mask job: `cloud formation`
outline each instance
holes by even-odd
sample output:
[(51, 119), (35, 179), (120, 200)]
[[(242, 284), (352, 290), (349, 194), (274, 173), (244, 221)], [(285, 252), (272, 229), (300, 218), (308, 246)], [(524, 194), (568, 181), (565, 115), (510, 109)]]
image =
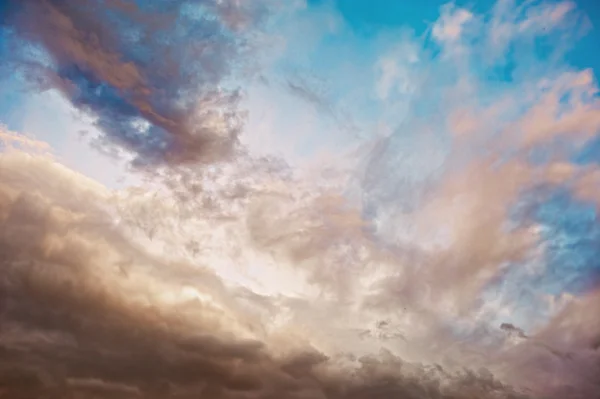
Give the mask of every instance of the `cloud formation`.
[[(441, 7), (441, 16), (422, 38), (405, 33), (380, 41), (373, 61), (346, 67), (362, 78), (349, 81), (341, 66), (329, 82), (279, 75), (278, 64), (261, 72), (282, 83), (285, 94), (298, 97), (322, 115), (346, 126), (336, 96), (321, 88), (351, 86), (368, 98), (368, 112), (357, 106), (351, 117), (367, 132), (351, 144), (355, 151), (297, 168), (278, 156), (256, 155), (236, 141), (244, 133), (236, 80), (254, 53), (257, 35), (278, 35), (263, 27), (278, 6), (270, 2), (170, 2), (31, 0), (5, 3), (4, 29), (16, 51), (4, 63), (40, 88), (58, 90), (77, 108), (94, 116), (104, 144), (133, 153), (135, 165), (146, 167), (148, 182), (115, 192), (63, 166), (49, 156), (47, 145), (21, 135), (1, 130), (0, 179), (0, 396), (31, 398), (353, 398), (594, 398), (598, 396), (599, 346), (598, 289), (586, 247), (571, 248), (577, 234), (590, 246), (590, 233), (556, 217), (552, 201), (562, 195), (576, 205), (598, 205), (597, 165), (576, 163), (571, 157), (600, 132), (597, 82), (591, 70), (579, 70), (562, 63), (560, 45), (546, 58), (525, 57), (531, 38), (568, 37), (579, 16), (571, 2), (518, 5), (501, 0), (486, 15), (453, 6)], [(593, 283), (567, 285), (573, 276)], [(593, 206), (584, 209), (594, 224)], [(277, 112), (278, 102), (262, 99)], [(311, 20), (310, 8), (298, 19)], [(319, 9), (317, 18), (336, 9)], [(404, 111), (392, 117), (396, 105)]]
[(3, 54), (4, 64), (10, 66), (9, 73), (17, 73), (40, 90), (56, 89), (72, 102), (74, 106), (96, 118), (96, 125), (103, 133), (102, 140), (120, 146), (133, 153), (136, 164), (173, 163), (218, 159), (228, 154), (235, 145), (244, 116), (236, 109), (240, 94), (228, 80), (241, 65), (249, 62), (251, 44), (243, 34), (266, 19), (266, 9), (262, 2), (245, 3), (205, 1), (197, 3), (186, 1), (158, 1), (151, 5), (133, 1), (115, 0), (67, 1), (7, 1), (3, 22), (10, 45)]
[[(261, 397), (294, 398), (301, 397), (362, 398), (398, 396), (419, 398), (484, 397), (520, 397), (485, 373), (452, 373), (410, 364), (391, 354), (360, 358), (350, 375), (337, 361), (301, 342), (280, 344), (272, 337), (260, 342), (252, 332), (259, 320), (249, 316), (235, 290), (226, 287), (212, 271), (194, 264), (170, 262), (150, 254), (124, 234), (125, 229), (114, 224), (112, 215), (115, 198), (108, 190), (46, 158), (17, 152), (1, 156), (2, 274), (0, 289), (2, 304), (0, 342), (2, 352), (0, 385), (2, 394), (12, 397), (75, 397), (79, 398), (192, 397), (203, 395), (218, 398)], [(256, 306), (268, 307), (269, 298), (266, 303), (256, 302)]]

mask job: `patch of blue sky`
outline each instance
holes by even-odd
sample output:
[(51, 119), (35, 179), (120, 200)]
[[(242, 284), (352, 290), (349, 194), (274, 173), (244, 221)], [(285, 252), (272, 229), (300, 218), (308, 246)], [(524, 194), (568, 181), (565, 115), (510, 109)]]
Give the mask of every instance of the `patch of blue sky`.
[(543, 264), (537, 259), (524, 264), (518, 263), (506, 265), (506, 274), (485, 289), (480, 298), (483, 303), (490, 304), (494, 307), (488, 315), (488, 323), (497, 328), (503, 323), (511, 323), (527, 331), (531, 331), (537, 327), (545, 324), (552, 316), (554, 309), (551, 309), (550, 303), (546, 298), (548, 287), (540, 285), (532, 285), (537, 279), (539, 274), (543, 269)]
[[(600, 281), (600, 226), (595, 206), (575, 199), (565, 190), (546, 187), (523, 197), (519, 206), (515, 207), (513, 216), (515, 224), (532, 223), (537, 226), (540, 236), (540, 246), (542, 253), (537, 250), (523, 261), (508, 266), (506, 274), (488, 287), (482, 297), (487, 301), (498, 301), (511, 309), (510, 320), (502, 320), (529, 329), (545, 321), (553, 315), (550, 303), (543, 298), (557, 297), (565, 293), (580, 295), (595, 287)], [(536, 198), (548, 198), (536, 203)]]
[[(590, 139), (580, 148), (571, 156), (570, 161), (576, 164), (581, 165), (585, 165), (600, 164), (600, 131), (599, 133)], [(595, 98), (600, 98), (600, 93), (594, 93)]]
[(4, 125), (9, 129), (15, 131), (20, 131), (22, 128), (23, 114), (23, 104), (27, 101), (28, 97), (21, 84), (13, 76), (5, 76), (0, 82), (0, 124)]
[(378, 54), (375, 50), (367, 50), (367, 45), (356, 40), (347, 32), (325, 32), (321, 38), (316, 39), (310, 50), (300, 56), (295, 56), (298, 47), (303, 47), (301, 34), (299, 31), (298, 36), (289, 38), (287, 50), (275, 67), (284, 78), (298, 73), (305, 74), (313, 74), (319, 77), (327, 87), (329, 94), (328, 100), (335, 106), (351, 98), (354, 118), (360, 119), (370, 112), (377, 112), (377, 103), (374, 98), (373, 88), (376, 77), (376, 72), (373, 65), (377, 58)]
[[(369, 36), (378, 35), (381, 30), (398, 28), (396, 27), (410, 25), (418, 32), (424, 32), (429, 26), (429, 24), (436, 20), (439, 15), (439, 8), (447, 2), (438, 0), (405, 1), (397, 0), (335, 0), (331, 1), (346, 20), (353, 30), (362, 35)], [(315, 6), (321, 5), (329, 0), (308, 0), (309, 4)]]
[(571, 161), (577, 164), (582, 165), (600, 164), (600, 136), (596, 136), (587, 142), (585, 146), (572, 157)]
[[(5, 125), (10, 129), (16, 131), (21, 131), (25, 127), (24, 123), (26, 114), (25, 107), (31, 101), (33, 97), (31, 89), (41, 82), (33, 81), (21, 70), (17, 69), (10, 69), (14, 66), (10, 62), (5, 64), (3, 69), (0, 72), (0, 123)], [(33, 60), (40, 65), (48, 67), (52, 65), (52, 61), (44, 51), (37, 47), (32, 45), (13, 41), (12, 32), (5, 29), (0, 29), (0, 57), (4, 57), (8, 59), (12, 56), (16, 45), (21, 56), (27, 59)]]
[(13, 75), (4, 77), (0, 84), (0, 124), (6, 125), (8, 129), (26, 134), (49, 144), (55, 156), (64, 163), (112, 188), (123, 187), (138, 181), (131, 177), (124, 178), (124, 168), (122, 163), (107, 158), (89, 146), (88, 142), (81, 137), (81, 133), (85, 131), (93, 136), (97, 136), (96, 128), (90, 121), (86, 121), (57, 91), (49, 91), (35, 94), (28, 90), (26, 83), (17, 76)]
[[(314, 7), (321, 7), (325, 4), (333, 4), (357, 35), (367, 37), (380, 35), (382, 31), (392, 30), (402, 27), (410, 26), (417, 35), (423, 34), (439, 16), (441, 7), (451, 2), (440, 0), (402, 1), (394, 0), (311, 0), (307, 2)], [(580, 44), (565, 55), (568, 63), (578, 68), (593, 68), (600, 71), (600, 32), (598, 28), (600, 24), (600, 8), (596, 0), (577, 0), (575, 3), (578, 10), (585, 15), (592, 29), (580, 38)], [(460, 0), (452, 3), (459, 7), (464, 7), (478, 14), (489, 14), (494, 6), (495, 2), (486, 0), (482, 1)], [(556, 49), (557, 45), (556, 36), (538, 40), (535, 47), (538, 56), (544, 59)], [(507, 63), (494, 72), (509, 78), (513, 65)], [(524, 1), (517, 1), (518, 5)]]
[(587, 34), (580, 38), (577, 48), (567, 54), (566, 59), (570, 64), (579, 68), (591, 68), (595, 71), (596, 78), (600, 78), (600, 3), (596, 0), (576, 0), (576, 4), (579, 10), (586, 15), (591, 27)]
[[(594, 31), (585, 36), (583, 46), (576, 46), (574, 51), (564, 54), (552, 45), (557, 36), (550, 34), (539, 39), (507, 48), (503, 56), (491, 63), (476, 54), (469, 60), (467, 71), (460, 71), (440, 57), (438, 45), (426, 39), (426, 31), (437, 18), (444, 1), (409, 2), (389, 0), (363, 1), (340, 1), (309, 1), (310, 7), (303, 13), (310, 14), (312, 22), (319, 21), (319, 32), (314, 31), (315, 26), (305, 25), (288, 35), (288, 49), (278, 66), (283, 76), (291, 70), (304, 69), (321, 77), (328, 85), (328, 100), (337, 106), (352, 97), (353, 118), (366, 122), (360, 125), (367, 128), (366, 137), (373, 133), (375, 124), (383, 119), (388, 124), (391, 135), (380, 149), (370, 167), (378, 172), (368, 173), (365, 184), (366, 195), (375, 199), (367, 208), (383, 206), (382, 202), (406, 202), (405, 207), (418, 200), (417, 189), (424, 186), (443, 166), (444, 150), (436, 150), (434, 156), (424, 156), (416, 166), (410, 154), (417, 154), (422, 132), (417, 125), (419, 120), (432, 121), (440, 112), (443, 90), (454, 85), (464, 72), (480, 84), (472, 101), (480, 106), (492, 105), (502, 94), (518, 88), (532, 77), (542, 76), (551, 71), (559, 72), (570, 66), (580, 68), (592, 66), (587, 58), (578, 61), (577, 54), (584, 54), (590, 51), (590, 35), (598, 40), (598, 32)], [(421, 60), (412, 67), (420, 72), (426, 72), (427, 80), (410, 94), (391, 91), (392, 95), (383, 99), (377, 97), (376, 86), (381, 77), (376, 66), (383, 57), (394, 52), (401, 41), (415, 43)], [(540, 163), (546, 161), (556, 148), (564, 147), (564, 143), (557, 142), (544, 148), (535, 148), (531, 155), (531, 160)], [(507, 123), (521, 115), (528, 109), (526, 103), (513, 105), (503, 118)], [(489, 13), (494, 3), (490, 2), (461, 3), (477, 13)], [(439, 145), (451, 147), (441, 119), (434, 130)], [(488, 131), (479, 133), (492, 135), (502, 130), (502, 120), (500, 124), (485, 126)], [(342, 22), (333, 19), (329, 28), (326, 22), (336, 13), (343, 18)], [(386, 106), (395, 107), (388, 118), (383, 117)], [(402, 113), (401, 101), (410, 112)], [(589, 5), (581, 10), (589, 14)], [(400, 55), (396, 61), (403, 62)], [(407, 192), (414, 194), (402, 197)], [(311, 144), (318, 145), (318, 139)]]
[(286, 50), (274, 67), (283, 75), (301, 71), (317, 75), (327, 83), (331, 95), (329, 99), (336, 104), (351, 104), (354, 119), (375, 121), (382, 108), (381, 99), (377, 97), (376, 86), (379, 77), (378, 62), (382, 56), (397, 50), (399, 43), (415, 39), (410, 37), (410, 27), (400, 25), (394, 33), (383, 32), (375, 38), (368, 38), (360, 35), (350, 28), (345, 20), (341, 19), (338, 11), (327, 3), (323, 3), (305, 10), (294, 16), (294, 23), (282, 28), (283, 34), (286, 38)]
[(550, 200), (539, 206), (534, 215), (534, 219), (545, 227), (542, 231), (542, 235), (545, 242), (546, 252), (547, 271), (545, 278), (550, 281), (562, 285), (561, 292), (570, 292), (578, 295), (590, 288), (589, 284), (596, 282), (600, 274), (600, 226), (595, 205), (580, 202), (575, 200), (565, 193), (560, 193)]

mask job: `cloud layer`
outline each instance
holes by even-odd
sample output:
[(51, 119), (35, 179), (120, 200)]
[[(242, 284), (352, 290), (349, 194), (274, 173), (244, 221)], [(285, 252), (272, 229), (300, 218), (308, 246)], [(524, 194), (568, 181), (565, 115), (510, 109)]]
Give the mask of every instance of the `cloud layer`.
[[(521, 3), (501, 0), (485, 14), (447, 4), (423, 37), (404, 31), (374, 39), (367, 47), (344, 23), (331, 3), (308, 9), (298, 2), (285, 9), (274, 2), (202, 1), (29, 1), (4, 3), (5, 69), (33, 84), (33, 88), (58, 91), (77, 109), (92, 117), (101, 134), (97, 147), (131, 157), (146, 179), (139, 187), (114, 191), (59, 164), (46, 144), (7, 130), (0, 131), (0, 352), (0, 397), (21, 398), (391, 398), (599, 398), (600, 338), (598, 271), (596, 260), (597, 163), (574, 160), (600, 131), (600, 106), (595, 73), (570, 66), (562, 58), (586, 22), (571, 2)], [(348, 134), (321, 159), (303, 153), (306, 162), (299, 166), (265, 148), (270, 136), (244, 124), (243, 105), (260, 110), (261, 104), (280, 117), (270, 133), (285, 142), (287, 130), (312, 138), (335, 136), (320, 123), (295, 126), (293, 121), (321, 117)], [(307, 41), (323, 55), (317, 63), (306, 62), (291, 23), (322, 28)], [(289, 62), (304, 65), (290, 74)], [(290, 112), (279, 98), (294, 104)], [(282, 49), (265, 45), (284, 42)]]
[[(449, 373), (438, 366), (431, 369), (405, 362), (390, 353), (359, 358), (349, 374), (338, 355), (331, 358), (290, 334), (269, 334), (260, 342), (256, 330), (263, 328), (252, 309), (277, 313), (275, 299), (226, 287), (213, 271), (188, 262), (175, 262), (149, 254), (141, 245), (123, 234), (128, 229), (114, 225), (114, 213), (119, 201), (108, 190), (44, 157), (12, 152), (1, 156), (2, 276), (0, 288), (2, 303), (0, 342), (3, 355), (0, 362), (2, 394), (11, 397), (72, 397), (76, 398), (195, 397), (202, 395), (218, 398), (294, 398), (303, 397), (362, 398), (398, 396), (419, 398), (482, 397), (519, 397), (488, 374), (467, 372)], [(311, 306), (300, 298), (294, 302), (297, 307)]]

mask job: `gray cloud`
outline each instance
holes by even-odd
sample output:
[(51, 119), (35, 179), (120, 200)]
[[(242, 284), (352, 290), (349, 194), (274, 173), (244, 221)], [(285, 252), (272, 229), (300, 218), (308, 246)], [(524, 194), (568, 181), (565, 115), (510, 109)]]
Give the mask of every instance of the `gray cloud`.
[(507, 332), (509, 334), (515, 334), (520, 338), (527, 338), (527, 336), (525, 333), (522, 329), (515, 326), (511, 323), (503, 323), (500, 325), (500, 329)]
[[(358, 359), (358, 365), (350, 369), (306, 344), (277, 354), (267, 341), (244, 337), (235, 331), (235, 322), (245, 325), (243, 309), (233, 303), (241, 296), (268, 310), (270, 299), (228, 290), (212, 272), (196, 265), (169, 263), (146, 252), (112, 222), (110, 194), (92, 182), (48, 160), (19, 154), (5, 154), (0, 159), (0, 217), (0, 261), (3, 273), (0, 279), (0, 360), (0, 392), (12, 398), (154, 398), (207, 396), (213, 398), (461, 398), (474, 397), (515, 398), (520, 397), (488, 375), (466, 372), (452, 373), (410, 364), (390, 354)], [(215, 299), (218, 305), (191, 298), (173, 304), (160, 298), (163, 293), (179, 293), (184, 286), (191, 286)]]
[(263, 2), (244, 3), (231, 1), (160, 1), (149, 4), (127, 0), (38, 0), (12, 1), (5, 2), (2, 24), (10, 44), (2, 54), (2, 65), (11, 73), (17, 72), (38, 89), (57, 89), (77, 108), (91, 114), (102, 132), (101, 143), (116, 145), (134, 153), (136, 165), (214, 160), (227, 155), (233, 149), (244, 118), (238, 109), (239, 91), (227, 88), (227, 81), (241, 64), (250, 62), (251, 57), (246, 53), (250, 48), (245, 33), (258, 26), (267, 15)]

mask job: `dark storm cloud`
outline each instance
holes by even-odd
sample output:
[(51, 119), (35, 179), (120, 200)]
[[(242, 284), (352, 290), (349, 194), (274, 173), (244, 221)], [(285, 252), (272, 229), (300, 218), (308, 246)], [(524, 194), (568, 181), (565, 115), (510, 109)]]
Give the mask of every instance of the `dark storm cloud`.
[(177, 304), (165, 303), (159, 299), (164, 292), (179, 292), (186, 285), (210, 294), (242, 324), (253, 322), (229, 305), (237, 294), (225, 288), (215, 275), (201, 267), (169, 263), (148, 254), (114, 225), (103, 188), (47, 160), (15, 154), (0, 156), (0, 396), (12, 398), (254, 398), (329, 398), (333, 399), (402, 398), (456, 399), (473, 397), (514, 398), (520, 397), (485, 373), (449, 373), (439, 367), (427, 368), (405, 362), (389, 353), (358, 359), (357, 367), (346, 369), (307, 344), (276, 355), (267, 343), (238, 337), (227, 328), (233, 321), (222, 311), (196, 299)]
[(39, 89), (57, 89), (77, 107), (97, 118), (97, 125), (104, 134), (101, 141), (122, 146), (136, 155), (137, 164), (210, 160), (226, 155), (234, 145), (243, 119), (237, 108), (239, 93), (234, 89), (225, 89), (221, 87), (241, 62), (248, 62), (248, 44), (244, 38), (246, 32), (259, 24), (267, 14), (262, 2), (164, 0), (152, 2), (128, 0), (7, 0), (2, 5), (2, 22), (6, 40), (12, 45), (5, 48), (2, 55), (4, 65), (11, 72), (17, 71)]

